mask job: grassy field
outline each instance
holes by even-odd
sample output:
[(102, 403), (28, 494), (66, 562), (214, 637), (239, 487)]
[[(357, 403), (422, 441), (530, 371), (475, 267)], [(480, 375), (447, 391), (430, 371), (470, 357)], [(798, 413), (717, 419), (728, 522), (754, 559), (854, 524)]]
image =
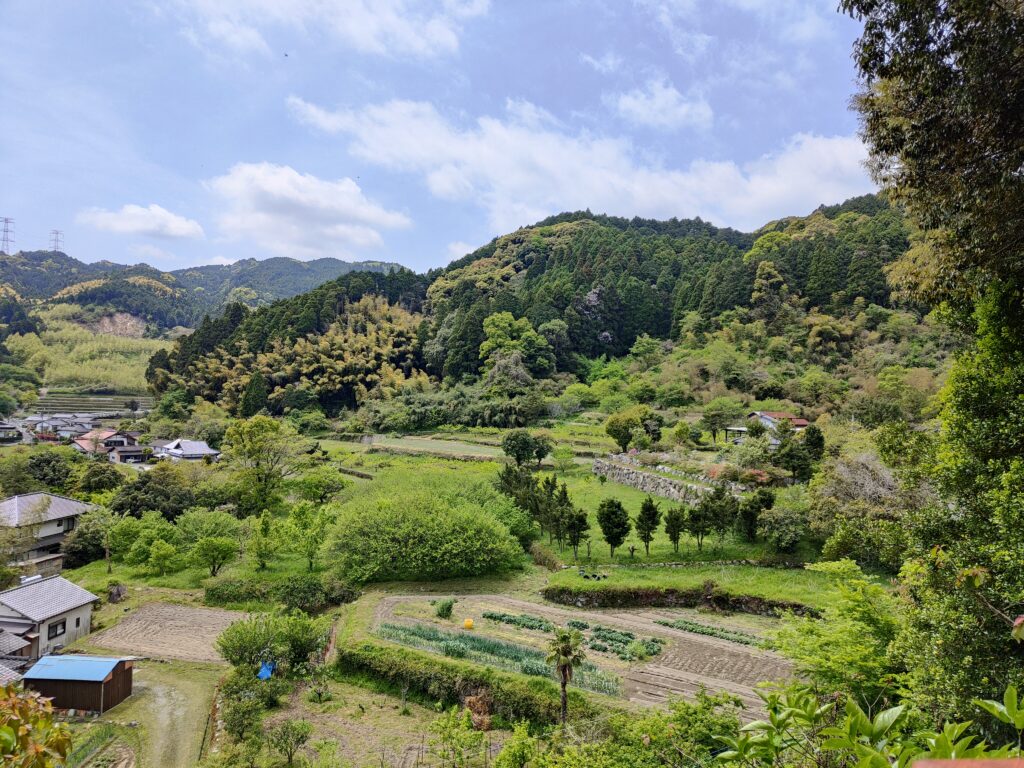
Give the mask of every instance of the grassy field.
[(549, 582), (552, 586), (567, 587), (582, 591), (629, 588), (636, 589), (671, 589), (684, 590), (698, 588), (708, 581), (714, 581), (717, 586), (734, 595), (746, 595), (768, 599), (801, 603), (820, 610), (832, 603), (838, 598), (838, 592), (829, 578), (823, 574), (799, 569), (783, 569), (738, 565), (703, 565), (699, 566), (652, 568), (617, 568), (604, 571), (608, 578), (597, 581), (582, 578), (576, 569), (566, 569), (552, 574)]
[[(586, 510), (589, 514), (591, 543), (589, 558), (585, 547), (581, 547), (579, 563), (601, 565), (612, 563), (628, 565), (638, 562), (684, 562), (712, 560), (756, 559), (771, 554), (763, 543), (750, 544), (728, 534), (723, 542), (716, 537), (707, 537), (702, 550), (698, 550), (695, 540), (688, 536), (681, 538), (679, 553), (675, 551), (662, 526), (655, 533), (648, 558), (635, 531), (631, 531), (624, 544), (617, 550), (613, 559), (601, 535), (597, 520), (597, 508), (604, 498), (616, 498), (622, 503), (631, 517), (635, 517), (646, 494), (634, 488), (610, 481), (602, 482), (585, 466), (577, 466), (566, 472), (556, 473), (560, 482), (564, 482), (575, 505)], [(382, 453), (367, 453), (362, 445), (333, 440), (323, 440), (320, 445), (344, 466), (370, 473), (376, 477), (374, 481), (356, 480), (347, 493), (354, 494), (366, 482), (400, 483), (407, 473), (457, 473), (460, 478), (494, 482), (501, 465), (498, 461), (460, 461), (432, 453), (420, 455), (397, 455)], [(654, 497), (664, 512), (678, 503), (660, 497)], [(567, 565), (574, 562), (571, 549), (567, 547), (558, 555)], [(424, 440), (420, 438), (388, 438), (403, 441)], [(636, 547), (634, 558), (629, 555), (629, 546)], [(433, 445), (441, 445), (450, 441), (434, 440)], [(463, 445), (469, 451), (481, 446)], [(541, 470), (540, 477), (555, 470)], [(800, 559), (808, 553), (797, 553), (796, 558)]]

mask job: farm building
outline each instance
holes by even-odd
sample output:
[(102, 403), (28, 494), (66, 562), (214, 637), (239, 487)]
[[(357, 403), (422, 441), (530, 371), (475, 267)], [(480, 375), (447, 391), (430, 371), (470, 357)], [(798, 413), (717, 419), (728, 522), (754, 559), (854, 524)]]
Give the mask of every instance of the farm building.
[(93, 508), (93, 505), (62, 496), (44, 492), (35, 492), (13, 496), (0, 500), (0, 527), (11, 529), (16, 533), (14, 551), (16, 561), (30, 563), (40, 572), (47, 571), (49, 561), (54, 561), (52, 569), (59, 573), (63, 557), (59, 552), (65, 536), (74, 529), (79, 516)]
[(119, 704), (132, 693), (133, 660), (125, 658), (90, 656), (71, 654), (59, 656), (44, 656), (24, 674), (22, 679), (24, 687), (52, 700), (53, 706), (60, 709), (72, 709), (102, 713)]

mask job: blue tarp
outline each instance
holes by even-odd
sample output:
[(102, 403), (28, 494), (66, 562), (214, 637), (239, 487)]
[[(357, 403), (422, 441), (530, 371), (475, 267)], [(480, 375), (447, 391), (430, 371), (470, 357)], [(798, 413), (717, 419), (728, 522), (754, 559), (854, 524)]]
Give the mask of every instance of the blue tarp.
[(261, 680), (269, 680), (275, 670), (275, 666), (274, 662), (266, 662), (265, 660), (262, 664), (257, 676)]

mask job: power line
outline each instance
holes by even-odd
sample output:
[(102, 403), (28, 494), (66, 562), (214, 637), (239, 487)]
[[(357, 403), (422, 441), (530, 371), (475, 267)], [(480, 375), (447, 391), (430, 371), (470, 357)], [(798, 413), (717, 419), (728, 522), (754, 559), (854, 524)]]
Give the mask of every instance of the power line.
[(62, 231), (55, 229), (50, 231), (50, 251), (54, 253), (61, 252), (63, 249), (64, 236)]
[(0, 253), (11, 255), (13, 246), (15, 242), (14, 231), (14, 218), (4, 217), (0, 221), (2, 224), (2, 234), (0, 234)]

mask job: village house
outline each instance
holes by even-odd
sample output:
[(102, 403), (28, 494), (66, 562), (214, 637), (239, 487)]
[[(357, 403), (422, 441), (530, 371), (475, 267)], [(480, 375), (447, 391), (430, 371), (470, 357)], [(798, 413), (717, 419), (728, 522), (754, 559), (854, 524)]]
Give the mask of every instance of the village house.
[(213, 449), (204, 441), (198, 440), (176, 439), (157, 446), (154, 441), (154, 455), (167, 457), (175, 461), (181, 460), (194, 461), (207, 459), (215, 461), (219, 459), (220, 451)]
[(36, 576), (24, 580), (19, 586), (0, 592), (0, 629), (30, 642), (27, 656), (35, 658), (49, 654), (90, 633), (93, 604), (100, 598), (61, 576), (42, 577)]
[(0, 443), (5, 443), (18, 442), (22, 440), (22, 435), (21, 431), (16, 425), (6, 422), (0, 421)]
[(0, 500), (0, 526), (15, 529), (20, 535), (16, 538), (16, 562), (21, 565), (30, 564), (40, 571), (59, 571), (62, 564), (61, 545), (68, 533), (74, 529), (80, 516), (95, 506), (74, 499), (45, 492), (36, 492), (13, 496)]
[(792, 426), (795, 431), (799, 431), (805, 429), (809, 424), (808, 420), (783, 411), (754, 411), (748, 414), (748, 419), (756, 419), (761, 422), (764, 426), (770, 430), (776, 430), (781, 422), (786, 421)]
[(72, 446), (81, 452), (92, 455), (107, 455), (116, 448), (138, 446), (138, 435), (109, 428), (99, 428), (82, 435), (74, 440)]

